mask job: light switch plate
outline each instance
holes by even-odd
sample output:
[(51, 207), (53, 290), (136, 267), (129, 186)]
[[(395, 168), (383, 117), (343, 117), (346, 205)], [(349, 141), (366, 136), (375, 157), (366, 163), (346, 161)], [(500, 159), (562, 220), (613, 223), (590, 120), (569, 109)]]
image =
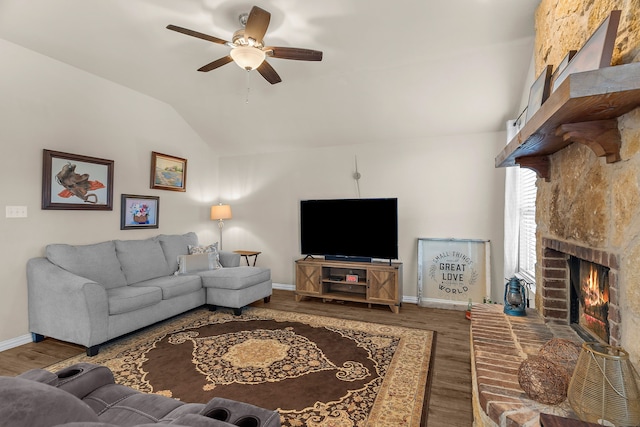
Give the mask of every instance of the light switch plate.
[(6, 218), (26, 218), (27, 216), (27, 206), (6, 206)]

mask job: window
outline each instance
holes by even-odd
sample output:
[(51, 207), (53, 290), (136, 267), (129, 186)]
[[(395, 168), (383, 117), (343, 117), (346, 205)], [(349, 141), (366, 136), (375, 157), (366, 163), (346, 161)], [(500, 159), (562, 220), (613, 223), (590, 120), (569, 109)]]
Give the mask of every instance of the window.
[(535, 184), (537, 177), (535, 172), (526, 168), (519, 168), (518, 205), (518, 250), (517, 271), (528, 283), (534, 283), (536, 258), (536, 224), (535, 219), (536, 205), (536, 195), (537, 189)]

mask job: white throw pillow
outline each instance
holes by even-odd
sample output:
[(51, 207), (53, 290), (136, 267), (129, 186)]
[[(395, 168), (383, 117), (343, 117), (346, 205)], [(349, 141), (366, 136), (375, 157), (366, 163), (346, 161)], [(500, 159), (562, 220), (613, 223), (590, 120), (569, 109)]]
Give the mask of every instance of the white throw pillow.
[(217, 258), (217, 252), (208, 252), (208, 253), (185, 255), (180, 255), (177, 257), (178, 267), (176, 274), (189, 274), (194, 272), (218, 269), (222, 267)]

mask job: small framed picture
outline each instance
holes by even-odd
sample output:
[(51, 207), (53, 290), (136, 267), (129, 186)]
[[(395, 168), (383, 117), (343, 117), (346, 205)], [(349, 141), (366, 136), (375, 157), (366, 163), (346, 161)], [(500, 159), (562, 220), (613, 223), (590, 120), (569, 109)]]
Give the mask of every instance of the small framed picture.
[(570, 50), (560, 63), (556, 68), (552, 75), (551, 80), (552, 92), (558, 86), (554, 83), (557, 81), (558, 77), (562, 72), (566, 68), (573, 57), (578, 52), (575, 50)]
[(613, 10), (597, 29), (568, 63), (564, 70), (560, 71), (553, 83), (554, 92), (569, 75), (574, 73), (588, 71), (610, 66), (611, 62), (621, 15), (621, 10)]
[(151, 163), (151, 171), (150, 188), (155, 189), (160, 189), (174, 191), (186, 191), (187, 161), (186, 159), (168, 155), (156, 152), (152, 152)]
[(113, 210), (113, 179), (114, 161), (92, 157), (49, 150), (45, 149), (43, 155), (42, 204), (42, 209), (73, 210)]
[(121, 230), (155, 228), (159, 228), (159, 197), (138, 195), (121, 194)]
[(550, 92), (550, 84), (552, 65), (547, 65), (535, 81), (530, 90), (529, 102), (527, 107), (526, 120), (528, 122), (543, 104), (549, 96)]

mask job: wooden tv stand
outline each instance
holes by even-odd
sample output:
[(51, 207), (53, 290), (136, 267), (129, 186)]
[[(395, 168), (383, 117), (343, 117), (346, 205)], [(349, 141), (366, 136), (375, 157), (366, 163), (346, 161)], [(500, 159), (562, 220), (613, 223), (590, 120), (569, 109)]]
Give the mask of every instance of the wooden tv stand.
[[(309, 258), (296, 260), (296, 284), (295, 297), (298, 302), (305, 297), (316, 297), (325, 300), (336, 300), (388, 305), (394, 313), (399, 313), (402, 295), (402, 263), (396, 262), (370, 262), (330, 261), (322, 259)], [(347, 281), (348, 274), (352, 277), (356, 281)]]

